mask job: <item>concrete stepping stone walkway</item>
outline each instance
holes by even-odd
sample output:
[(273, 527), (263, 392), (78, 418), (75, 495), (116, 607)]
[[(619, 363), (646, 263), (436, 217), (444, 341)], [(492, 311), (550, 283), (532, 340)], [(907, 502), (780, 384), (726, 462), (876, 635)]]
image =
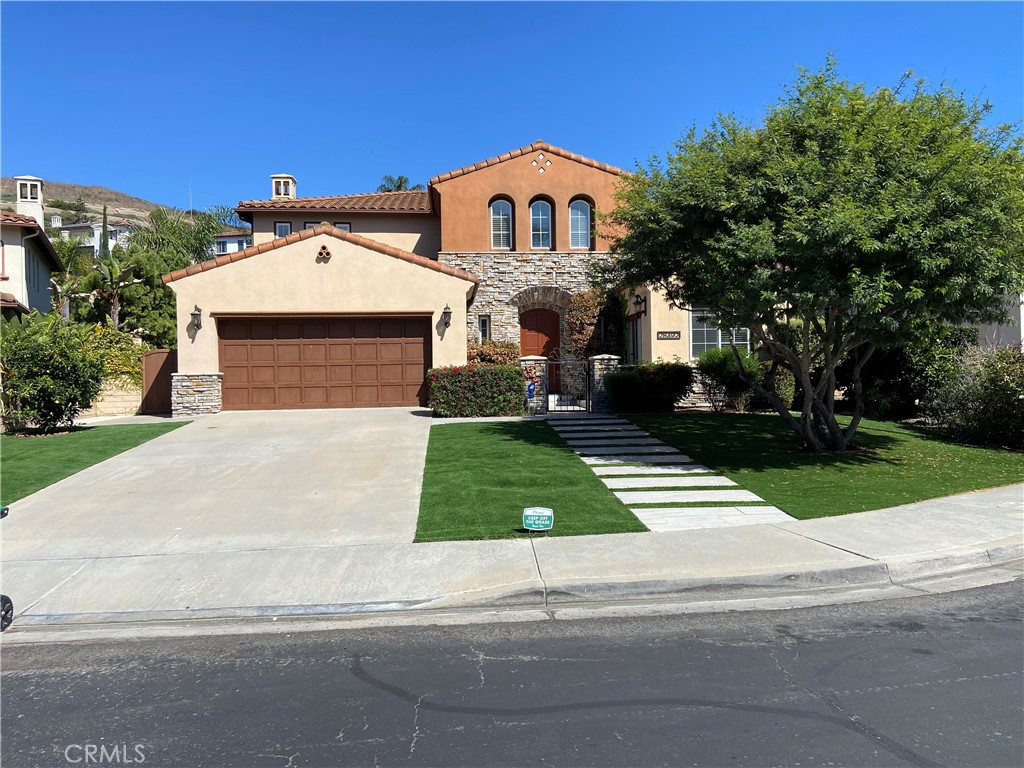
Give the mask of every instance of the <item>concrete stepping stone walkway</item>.
[(640, 429), (627, 420), (605, 416), (549, 416), (547, 422), (625, 505), (649, 505), (629, 508), (652, 532), (672, 531), (793, 521), (782, 510), (768, 505), (756, 494), (738, 487), (734, 481), (716, 474), (706, 466), (693, 463), (691, 458)]

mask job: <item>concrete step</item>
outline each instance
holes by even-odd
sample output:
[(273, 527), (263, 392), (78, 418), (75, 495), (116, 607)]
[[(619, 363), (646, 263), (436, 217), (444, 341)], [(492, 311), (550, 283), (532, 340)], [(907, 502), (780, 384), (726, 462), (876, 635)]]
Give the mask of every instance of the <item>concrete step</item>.
[(623, 453), (625, 454), (608, 454), (596, 456), (580, 456), (584, 463), (593, 466), (611, 466), (627, 464), (653, 465), (658, 464), (675, 464), (691, 462), (691, 458), (679, 453), (673, 453), (661, 455), (651, 454)]
[(599, 476), (648, 475), (679, 475), (697, 473), (709, 473), (713, 472), (708, 467), (697, 464), (672, 464), (660, 466), (606, 466), (596, 465), (591, 467), (595, 474)]
[(662, 491), (619, 491), (614, 494), (625, 504), (668, 504), (712, 502), (763, 501), (760, 497), (749, 491), (738, 489), (723, 490)]
[(632, 454), (636, 455), (643, 454), (666, 454), (681, 455), (675, 448), (665, 445), (624, 445), (622, 446), (612, 446), (574, 447), (573, 449), (577, 454), (589, 456), (614, 455), (622, 454), (623, 450), (627, 450)]
[(678, 477), (607, 478), (601, 477), (602, 482), (611, 489), (640, 489), (663, 488), (698, 487), (736, 486), (735, 482), (727, 478), (714, 475)]

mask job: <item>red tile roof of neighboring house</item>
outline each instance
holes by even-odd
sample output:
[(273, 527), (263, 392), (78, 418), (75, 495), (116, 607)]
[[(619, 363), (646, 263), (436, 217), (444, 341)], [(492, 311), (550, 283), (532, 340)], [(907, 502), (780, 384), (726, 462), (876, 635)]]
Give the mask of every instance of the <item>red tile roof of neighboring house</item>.
[(252, 235), (251, 230), (231, 229), (219, 232), (216, 236), (217, 238), (232, 237), (237, 237), (241, 236), (248, 237)]
[(606, 172), (618, 175), (628, 175), (628, 172), (618, 168), (568, 151), (539, 140), (530, 145), (433, 177), (428, 182), (432, 185), (453, 179), (478, 170), (504, 162), (523, 155), (535, 152), (543, 152), (575, 161)]
[(479, 285), (480, 278), (466, 271), (441, 264), (428, 258), (358, 235), (327, 225), (318, 225), (274, 240), (189, 266), (162, 276), (163, 283), (168, 283), (282, 247), (322, 234), (326, 234), (355, 245), (451, 276)]
[(38, 227), (38, 223), (34, 218), (7, 211), (0, 211), (0, 223), (7, 224), (11, 224), (19, 226), (25, 226)]
[(64, 267), (52, 244), (43, 229), (34, 218), (29, 217), (7, 211), (0, 211), (0, 224), (10, 225), (36, 229), (40, 233), (35, 239), (39, 242), (45, 255), (49, 258), (54, 271), (63, 271)]
[(0, 294), (0, 307), (5, 308), (13, 308), (19, 313), (27, 314), (30, 310), (23, 304), (11, 293), (4, 292)]
[(283, 211), (287, 210), (337, 212), (402, 213), (431, 213), (432, 209), (429, 191), (423, 190), (416, 191), (384, 192), (335, 196), (245, 201), (240, 201), (236, 209), (240, 215), (255, 211)]

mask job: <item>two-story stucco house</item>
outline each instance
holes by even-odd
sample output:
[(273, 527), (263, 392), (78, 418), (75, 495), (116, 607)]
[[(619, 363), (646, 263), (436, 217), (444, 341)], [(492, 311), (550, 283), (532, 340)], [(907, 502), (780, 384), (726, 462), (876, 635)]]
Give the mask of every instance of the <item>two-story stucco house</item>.
[(42, 313), (50, 311), (52, 294), (50, 279), (52, 273), (64, 269), (43, 228), (43, 181), (35, 177), (21, 176), (15, 178), (16, 198), (16, 212), (0, 211), (0, 304), (4, 318), (37, 310)]
[[(430, 178), (427, 190), (305, 198), (297, 196), (297, 179), (284, 173), (271, 176), (271, 197), (238, 203), (237, 214), (252, 225), (253, 246), (163, 277), (178, 296), (179, 371), (174, 380), (175, 412), (198, 413), (221, 410), (426, 404), (425, 375), (428, 367), (466, 363), (468, 341), (491, 339), (519, 342), (522, 353), (556, 359), (567, 354), (567, 313), (573, 294), (589, 289), (588, 265), (609, 259), (610, 242), (597, 224), (598, 213), (612, 210), (616, 185), (626, 171), (540, 142)], [(658, 293), (644, 289), (629, 298), (630, 356), (636, 359), (690, 359), (691, 313), (670, 308)]]

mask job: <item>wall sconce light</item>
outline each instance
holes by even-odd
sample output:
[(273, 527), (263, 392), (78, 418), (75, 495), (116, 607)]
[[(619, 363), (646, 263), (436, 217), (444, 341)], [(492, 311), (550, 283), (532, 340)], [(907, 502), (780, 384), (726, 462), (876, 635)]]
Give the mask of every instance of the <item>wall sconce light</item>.
[(196, 304), (194, 309), (191, 313), (191, 323), (193, 327), (197, 330), (201, 329), (202, 325), (202, 310)]
[(441, 318), (444, 326), (446, 328), (450, 327), (452, 314), (452, 311), (447, 302), (445, 307), (441, 314)]
[(638, 295), (634, 299), (633, 303), (637, 315), (642, 316), (640, 317), (648, 315), (647, 304), (647, 297)]

